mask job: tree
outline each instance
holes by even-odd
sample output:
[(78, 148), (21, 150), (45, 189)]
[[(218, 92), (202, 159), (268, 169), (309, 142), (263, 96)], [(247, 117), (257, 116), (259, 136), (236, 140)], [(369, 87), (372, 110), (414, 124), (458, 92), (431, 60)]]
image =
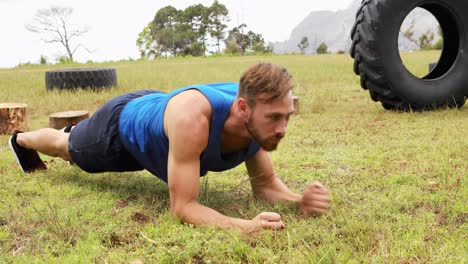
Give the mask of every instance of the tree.
[(438, 34), (439, 38), (436, 43), (432, 46), (432, 49), (441, 50), (443, 47), (444, 40), (443, 37), (443, 33), (442, 29), (439, 24), (438, 29)]
[(226, 42), (226, 46), (224, 52), (224, 53), (233, 55), (237, 55), (241, 53), (241, 50), (238, 44), (233, 40), (230, 40)]
[(264, 52), (265, 53), (270, 54), (274, 52), (274, 44), (271, 42), (269, 42), (266, 46)]
[(303, 36), (299, 44), (298, 45), (299, 49), (300, 49), (302, 54), (306, 53), (305, 52), (305, 49), (307, 49), (309, 45), (308, 38), (309, 37)]
[(250, 45), (248, 48), (250, 53), (267, 53), (267, 51), (269, 48), (262, 36), (261, 34), (257, 34), (249, 30), (248, 34), (247, 32), (247, 37), (248, 37)]
[(45, 35), (44, 42), (47, 43), (60, 43), (65, 49), (69, 60), (73, 62), (73, 56), (77, 49), (80, 47), (86, 48), (80, 43), (76, 45), (71, 44), (72, 40), (81, 36), (88, 32), (88, 29), (75, 26), (70, 23), (70, 18), (73, 12), (72, 8), (56, 6), (51, 6), (50, 8), (38, 10), (31, 24), (26, 25), (26, 29), (32, 32)]
[(218, 0), (215, 0), (209, 9), (209, 18), (208, 16), (210, 26), (209, 30), (210, 36), (216, 40), (217, 52), (220, 53), (220, 43), (224, 36), (224, 30), (228, 27), (225, 23), (231, 21), (228, 17), (228, 12), (227, 8), (223, 4), (219, 4)]
[(181, 39), (185, 39), (186, 46), (183, 49), (185, 55), (201, 56), (205, 53), (206, 47), (205, 43), (206, 41), (206, 34), (208, 26), (208, 22), (207, 15), (208, 9), (201, 4), (197, 4), (188, 7), (180, 13), (181, 15), (179, 21), (178, 29), (181, 31), (177, 33)]
[[(421, 49), (427, 49), (436, 48), (442, 45), (442, 43), (440, 39), (433, 47), (432, 45), (432, 41), (433, 43), (435, 37), (433, 32), (429, 30), (423, 34), (416, 40), (414, 37), (414, 31), (413, 33), (414, 25), (414, 21), (412, 21), (411, 24), (408, 29), (407, 29), (403, 32), (401, 32), (405, 38), (406, 38)], [(441, 35), (441, 29), (439, 25), (439, 35)]]
[(175, 34), (177, 21), (180, 11), (170, 5), (159, 9), (151, 23), (152, 38), (151, 41), (155, 41), (156, 43), (152, 45), (161, 46), (161, 53), (165, 53), (168, 52), (175, 56), (177, 55), (179, 49), (176, 45), (176, 38)]
[(262, 35), (249, 31), (246, 33), (244, 33), (244, 29), (248, 26), (246, 24), (242, 24), (234, 28), (228, 32), (228, 36), (225, 41), (226, 47), (225, 53), (232, 53), (231, 50), (238, 50), (233, 47), (234, 43), (240, 51), (241, 55), (260, 53), (267, 53), (272, 51), (271, 45), (265, 43), (265, 41)]
[(158, 43), (154, 41), (154, 36), (151, 23), (149, 23), (138, 36), (136, 43), (139, 49), (141, 58), (150, 59), (155, 58), (161, 56), (162, 52), (162, 47), (158, 45)]
[(419, 38), (419, 47), (422, 49), (429, 49), (432, 47), (432, 43), (434, 39), (434, 33), (429, 30), (426, 33), (422, 34)]
[(414, 21), (412, 21), (410, 26), (403, 32), (402, 32), (404, 37), (405, 37), (409, 40), (413, 42), (415, 42), (413, 38), (414, 32), (413, 33), (414, 25)]
[(408, 28), (403, 32), (400, 29), (400, 33), (402, 33), (405, 38), (410, 41), (415, 45), (421, 48), (419, 43), (418, 42), (418, 41), (413, 38), (414, 34), (413, 30), (414, 28), (415, 23), (414, 20), (413, 20)]
[(162, 8), (157, 11), (154, 18), (143, 30), (139, 35), (136, 43), (139, 48), (141, 57), (144, 58), (149, 58), (168, 55), (177, 56), (182, 55), (201, 56), (205, 54), (209, 37), (215, 38), (217, 42), (221, 41), (224, 35), (223, 31), (227, 26), (223, 23), (228, 20), (227, 15), (227, 10), (225, 6), (215, 1), (211, 7), (206, 7), (201, 4), (192, 5), (183, 10), (179, 10), (170, 5)]
[(237, 45), (240, 51), (241, 55), (245, 54), (246, 50), (250, 44), (248, 40), (248, 38), (246, 34), (244, 34), (244, 30), (247, 26), (243, 23), (237, 27), (235, 27), (231, 30), (228, 32), (228, 36), (226, 40), (225, 41), (227, 47), (229, 43), (231, 46), (234, 42)]
[(43, 54), (42, 56), (41, 54), (40, 59), (39, 61), (41, 65), (46, 65), (48, 63), (47, 60), (47, 56), (46, 58)]
[(325, 43), (321, 43), (317, 49), (316, 48), (316, 53), (319, 54), (324, 54), (328, 53), (328, 47)]
[(203, 56), (205, 53), (205, 45), (201, 42), (196, 42), (188, 46), (184, 49), (183, 55), (190, 55), (196, 57)]

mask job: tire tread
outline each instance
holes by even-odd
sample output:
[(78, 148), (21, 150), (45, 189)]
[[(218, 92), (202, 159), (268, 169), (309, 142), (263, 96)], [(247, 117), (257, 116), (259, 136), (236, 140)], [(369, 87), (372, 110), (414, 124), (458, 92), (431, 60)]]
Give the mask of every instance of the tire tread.
[(88, 89), (97, 90), (101, 88), (107, 88), (112, 87), (117, 85), (117, 79), (116, 70), (113, 68), (82, 68), (80, 69), (61, 69), (57, 70), (47, 71), (45, 75), (46, 89), (49, 90), (55, 89), (64, 90), (70, 90), (79, 88), (84, 89)]
[[(369, 91), (370, 96), (373, 101), (379, 101), (385, 109), (390, 110), (406, 111), (431, 109), (443, 106), (441, 105), (425, 105), (410, 103), (406, 101), (402, 96), (395, 93), (392, 87), (392, 81), (386, 77), (383, 70), (385, 66), (383, 61), (376, 48), (376, 44), (378, 40), (376, 30), (382, 27), (380, 20), (383, 14), (388, 11), (386, 7), (386, 0), (363, 0), (359, 8), (356, 13), (356, 19), (351, 31), (352, 44), (350, 50), (350, 54), (354, 61), (353, 69), (356, 75), (360, 76), (360, 84), (363, 89)], [(465, 99), (456, 98), (452, 103), (448, 103), (448, 107), (459, 107), (464, 104)]]

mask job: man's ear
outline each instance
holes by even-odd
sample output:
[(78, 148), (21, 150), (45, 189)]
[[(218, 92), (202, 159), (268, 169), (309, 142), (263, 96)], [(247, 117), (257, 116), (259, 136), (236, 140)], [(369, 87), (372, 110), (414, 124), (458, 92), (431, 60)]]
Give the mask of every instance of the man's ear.
[(249, 116), (250, 110), (249, 105), (248, 107), (247, 101), (243, 98), (237, 98), (236, 102), (237, 106), (238, 112), (241, 118), (247, 120)]

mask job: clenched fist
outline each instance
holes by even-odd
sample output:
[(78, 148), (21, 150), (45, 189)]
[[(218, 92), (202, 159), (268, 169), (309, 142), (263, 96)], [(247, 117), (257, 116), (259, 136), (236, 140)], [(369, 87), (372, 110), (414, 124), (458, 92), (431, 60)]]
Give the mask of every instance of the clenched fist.
[(255, 234), (259, 232), (260, 230), (264, 229), (277, 230), (285, 228), (285, 224), (282, 222), (281, 217), (279, 214), (272, 212), (264, 212), (259, 214), (249, 222), (252, 224), (250, 224), (248, 230), (243, 231), (248, 234)]
[(330, 198), (328, 190), (319, 182), (315, 182), (307, 186), (305, 190), (299, 206), (301, 212), (305, 213), (309, 213), (315, 215), (319, 215), (323, 214), (329, 210), (330, 206)]

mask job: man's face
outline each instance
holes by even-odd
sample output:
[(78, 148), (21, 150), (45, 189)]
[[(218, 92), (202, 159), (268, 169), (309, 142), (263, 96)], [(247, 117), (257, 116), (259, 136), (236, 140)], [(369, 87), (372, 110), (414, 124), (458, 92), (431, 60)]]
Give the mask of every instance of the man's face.
[(261, 147), (267, 151), (272, 151), (276, 149), (281, 139), (285, 136), (288, 123), (290, 116), (294, 113), (293, 98), (292, 93), (290, 90), (286, 95), (270, 103), (261, 102), (258, 98), (262, 98), (262, 95), (257, 96), (257, 101), (255, 105), (251, 110), (249, 117), (245, 125), (248, 131), (252, 137)]

